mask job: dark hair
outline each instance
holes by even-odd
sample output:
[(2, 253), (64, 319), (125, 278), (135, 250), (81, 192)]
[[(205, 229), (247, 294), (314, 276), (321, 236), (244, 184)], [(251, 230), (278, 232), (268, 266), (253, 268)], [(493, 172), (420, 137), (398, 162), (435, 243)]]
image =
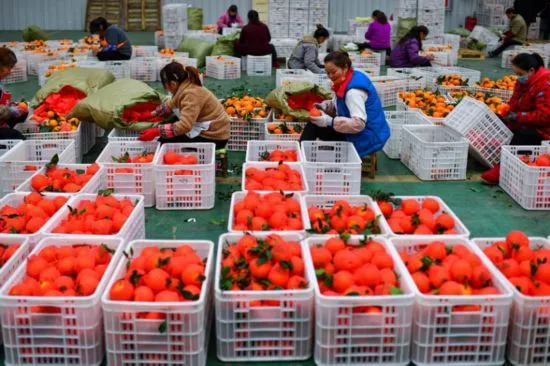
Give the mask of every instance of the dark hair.
[(0, 67), (5, 68), (12, 68), (16, 65), (17, 61), (17, 58), (15, 54), (11, 49), (3, 47), (0, 47)]
[(506, 8), (505, 14), (517, 14), (516, 10), (513, 8), (508, 8), (507, 10)]
[(371, 17), (374, 19), (376, 19), (379, 14), (382, 11), (378, 10), (374, 10), (372, 13)]
[(418, 26), (413, 27), (399, 40), (399, 44), (404, 44), (407, 40), (415, 38), (419, 43), (419, 47), (421, 50), (422, 46), (422, 41), (420, 38), (420, 33), (424, 33), (424, 35), (428, 35), (429, 31), (427, 27), (422, 25)]
[(387, 17), (385, 13), (381, 11), (379, 11), (376, 17), (376, 19), (379, 23), (383, 24), (387, 24), (388, 22), (388, 21)]
[(260, 22), (259, 18), (259, 14), (258, 12), (254, 10), (250, 10), (248, 13), (248, 19), (250, 23), (256, 24)]
[(336, 67), (342, 68), (346, 67), (351, 68), (352, 66), (352, 62), (347, 52), (343, 51), (335, 51), (330, 53), (325, 57), (324, 62), (325, 64), (329, 62), (333, 63)]
[(194, 67), (188, 66), (184, 67), (182, 64), (175, 61), (172, 62), (163, 67), (160, 73), (160, 76), (162, 84), (165, 85), (173, 81), (178, 83), (182, 83), (189, 79), (191, 83), (196, 84), (194, 85), (202, 86), (200, 78), (199, 70)]
[(106, 30), (110, 24), (108, 23), (106, 19), (102, 17), (98, 17), (90, 22), (89, 27), (89, 29), (90, 33), (95, 34), (102, 30)]
[(522, 53), (517, 55), (512, 59), (511, 63), (518, 68), (525, 71), (529, 71), (531, 69), (537, 71), (544, 66), (544, 60), (539, 54), (535, 53), (530, 54), (526, 53)]
[(318, 38), (320, 37), (329, 38), (329, 33), (327, 29), (322, 25), (321, 24), (317, 24), (316, 27), (313, 37), (317, 39)]
[(228, 8), (228, 12), (233, 12), (237, 13), (238, 12), (238, 8), (237, 5), (234, 4), (232, 5)]

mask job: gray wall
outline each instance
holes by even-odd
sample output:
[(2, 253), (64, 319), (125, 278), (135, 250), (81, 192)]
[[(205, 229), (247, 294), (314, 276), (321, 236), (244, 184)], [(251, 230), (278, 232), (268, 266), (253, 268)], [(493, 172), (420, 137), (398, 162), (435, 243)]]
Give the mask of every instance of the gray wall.
[[(83, 30), (84, 26), (86, 6), (86, 0), (0, 0), (0, 30), (19, 30), (30, 24), (36, 24), (47, 30)], [(393, 12), (395, 0), (330, 0), (329, 26), (337, 32), (347, 32), (347, 19), (357, 16), (368, 16), (374, 9), (379, 9), (385, 12), (390, 16)], [(251, 0), (164, 0), (165, 3), (185, 3), (204, 8), (204, 24), (213, 24), (217, 18), (229, 5), (234, 4), (238, 5), (241, 14), (244, 18), (251, 6)], [(464, 18), (472, 13), (476, 0), (452, 0), (452, 11), (447, 13), (446, 28), (450, 29), (464, 24)]]

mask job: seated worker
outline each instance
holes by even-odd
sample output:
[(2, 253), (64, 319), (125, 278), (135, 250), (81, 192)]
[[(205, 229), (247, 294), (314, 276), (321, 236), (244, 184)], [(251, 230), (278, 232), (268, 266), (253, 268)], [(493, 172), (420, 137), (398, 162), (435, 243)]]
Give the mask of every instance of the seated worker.
[(388, 57), (391, 53), (391, 26), (388, 21), (386, 14), (383, 11), (375, 10), (372, 14), (373, 21), (369, 24), (367, 32), (365, 34), (365, 38), (367, 42), (365, 45), (366, 47), (375, 51), (380, 51), (385, 50)]
[(525, 43), (527, 39), (528, 30), (527, 25), (524, 19), (521, 15), (517, 14), (514, 8), (510, 8), (506, 10), (506, 15), (509, 20), (509, 26), (508, 30), (504, 34), (502, 44), (497, 48), (493, 51), (489, 52), (489, 57), (496, 57), (500, 55), (503, 51), (512, 46), (517, 45), (521, 45)]
[(274, 45), (270, 44), (271, 38), (269, 28), (259, 20), (259, 16), (258, 12), (254, 10), (250, 10), (248, 14), (248, 23), (242, 30), (238, 41), (235, 46), (236, 56), (238, 57), (250, 55), (257, 56), (272, 55), (272, 65), (277, 66), (277, 56)]
[(140, 134), (139, 141), (150, 141), (160, 135), (160, 143), (171, 142), (211, 142), (216, 144), (216, 149), (221, 149), (225, 147), (229, 138), (229, 124), (230, 120), (223, 107), (215, 95), (202, 86), (199, 75), (199, 71), (195, 68), (189, 66), (185, 67), (177, 62), (171, 62), (162, 69), (160, 73), (161, 81), (165, 89), (174, 96), (168, 103), (160, 105), (152, 115), (161, 116), (166, 116), (173, 113), (179, 118), (178, 122), (165, 124), (145, 130)]
[(238, 7), (235, 5), (231, 5), (226, 12), (225, 12), (219, 17), (217, 21), (218, 31), (219, 34), (223, 34), (222, 33), (223, 28), (226, 28), (236, 26), (241, 27), (243, 26), (243, 22), (241, 18), (238, 13)]
[[(28, 108), (21, 106), (11, 101), (11, 94), (5, 90), (0, 85), (0, 139), (18, 139), (25, 140), (24, 136), (18, 131), (12, 128), (17, 124), (24, 121), (28, 113)], [(11, 71), (17, 62), (17, 58), (14, 52), (7, 48), (0, 48), (0, 81), (9, 75)]]
[(372, 82), (366, 74), (355, 70), (351, 66), (351, 61), (347, 53), (340, 51), (335, 51), (326, 56), (325, 61), (326, 73), (333, 83), (333, 89), (336, 97), (332, 100), (327, 100), (314, 106), (320, 110), (320, 116), (311, 117), (302, 134), (301, 141), (313, 141), (319, 139), (325, 141), (348, 141), (353, 143), (360, 157), (363, 158), (382, 149), (390, 136), (390, 130), (380, 100)]
[(419, 52), (422, 48), (422, 42), (427, 36), (429, 32), (428, 28), (424, 26), (416, 26), (411, 28), (407, 34), (400, 39), (393, 49), (390, 56), (390, 66), (396, 68), (418, 67), (423, 66), (431, 66), (431, 62), (434, 58), (434, 55), (423, 56), (419, 55)]
[(132, 55), (132, 48), (131, 43), (126, 34), (126, 33), (117, 26), (108, 23), (105, 18), (99, 17), (90, 22), (89, 31), (93, 34), (98, 34), (100, 38), (101, 48), (102, 49), (93, 51), (94, 55), (101, 61), (118, 60), (129, 60)]
[(322, 25), (318, 24), (313, 36), (304, 36), (302, 40), (297, 45), (293, 51), (288, 61), (288, 68), (293, 69), (305, 69), (317, 74), (324, 73), (324, 65), (319, 61), (318, 54), (319, 46), (329, 38), (329, 32)]

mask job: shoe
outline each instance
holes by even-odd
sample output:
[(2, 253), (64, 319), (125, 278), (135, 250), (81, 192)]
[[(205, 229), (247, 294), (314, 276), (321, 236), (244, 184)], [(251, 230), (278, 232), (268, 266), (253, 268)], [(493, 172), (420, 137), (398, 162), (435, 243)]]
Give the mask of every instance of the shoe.
[(500, 173), (500, 165), (498, 164), (492, 168), (481, 175), (481, 179), (482, 179), (484, 183), (491, 185), (495, 185), (499, 183)]

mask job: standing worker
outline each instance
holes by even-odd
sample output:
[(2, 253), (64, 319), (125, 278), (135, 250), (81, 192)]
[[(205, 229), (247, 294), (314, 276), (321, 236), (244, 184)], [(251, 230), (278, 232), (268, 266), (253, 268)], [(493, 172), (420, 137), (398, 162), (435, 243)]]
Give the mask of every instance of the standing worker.
[(429, 66), (431, 66), (431, 62), (434, 58), (434, 55), (423, 56), (419, 55), (419, 52), (422, 48), (422, 42), (427, 36), (429, 32), (428, 27), (420, 25), (422, 26), (416, 26), (410, 29), (408, 33), (403, 36), (395, 46), (390, 56), (390, 65), (395, 68)]
[(318, 116), (312, 116), (303, 131), (301, 141), (313, 141), (318, 139), (326, 141), (348, 141), (353, 143), (360, 157), (364, 158), (382, 149), (390, 136), (390, 130), (379, 98), (373, 84), (365, 73), (353, 70), (351, 61), (347, 53), (340, 51), (335, 51), (326, 56), (325, 61), (326, 73), (333, 83), (333, 89), (336, 98), (314, 105), (319, 111)]
[(305, 69), (317, 74), (321, 74), (324, 73), (324, 65), (319, 61), (318, 52), (319, 46), (329, 38), (329, 32), (320, 24), (318, 24), (313, 36), (304, 36), (302, 40), (297, 45), (293, 51), (288, 61), (288, 69)]
[(516, 11), (512, 8), (506, 9), (506, 15), (510, 21), (509, 25), (509, 29), (504, 33), (504, 37), (502, 43), (498, 48), (493, 51), (489, 52), (489, 57), (496, 57), (500, 55), (503, 51), (512, 46), (517, 45), (521, 45), (525, 43), (527, 39), (527, 33), (528, 29), (526, 23), (524, 19), (521, 15), (516, 13)]
[[(2, 88), (0, 86), (0, 140), (9, 139), (18, 139), (25, 140), (24, 136), (18, 131), (12, 128), (17, 124), (24, 121), (28, 113), (28, 109), (26, 105), (11, 102), (11, 94)], [(17, 62), (17, 58), (14, 52), (8, 48), (0, 48), (0, 81), (8, 76)]]
[(367, 32), (365, 34), (365, 38), (367, 41), (366, 47), (376, 51), (380, 51), (385, 50), (388, 57), (391, 53), (391, 26), (388, 21), (387, 17), (383, 11), (375, 10), (372, 14), (373, 21), (369, 25)]
[(102, 17), (98, 17), (90, 22), (89, 31), (93, 34), (99, 34), (102, 49), (93, 51), (94, 55), (101, 61), (120, 60), (129, 60), (132, 55), (132, 48), (131, 43), (125, 32), (121, 30), (118, 26), (108, 23), (106, 19)]
[(250, 55), (257, 56), (272, 55), (272, 65), (277, 67), (277, 56), (275, 48), (271, 43), (270, 45), (271, 37), (269, 28), (259, 20), (259, 16), (258, 12), (254, 10), (250, 10), (248, 14), (248, 23), (242, 30), (238, 41), (235, 46), (236, 56), (238, 57)]
[(226, 12), (225, 12), (219, 17), (217, 21), (218, 31), (219, 34), (223, 34), (222, 33), (223, 28), (234, 27), (243, 27), (243, 22), (241, 18), (238, 13), (238, 7), (235, 5), (231, 5)]

